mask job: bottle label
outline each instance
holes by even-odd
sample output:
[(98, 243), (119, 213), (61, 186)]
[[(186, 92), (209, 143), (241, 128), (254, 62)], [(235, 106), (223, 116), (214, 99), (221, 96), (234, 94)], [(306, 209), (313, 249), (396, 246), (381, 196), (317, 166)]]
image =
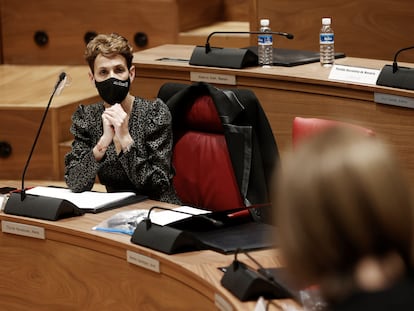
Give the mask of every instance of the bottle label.
[(320, 44), (330, 44), (334, 43), (334, 34), (330, 33), (321, 33), (320, 36)]
[(258, 44), (262, 44), (267, 45), (272, 44), (272, 35), (270, 34), (262, 34), (258, 35)]

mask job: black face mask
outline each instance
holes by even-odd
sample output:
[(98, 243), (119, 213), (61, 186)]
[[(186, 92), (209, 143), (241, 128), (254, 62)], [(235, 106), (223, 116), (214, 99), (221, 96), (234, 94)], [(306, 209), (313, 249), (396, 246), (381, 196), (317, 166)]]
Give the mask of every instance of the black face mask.
[(129, 91), (130, 87), (130, 79), (123, 81), (112, 77), (106, 80), (99, 82), (94, 81), (100, 95), (104, 101), (111, 105), (113, 105), (117, 103), (121, 103), (126, 97)]

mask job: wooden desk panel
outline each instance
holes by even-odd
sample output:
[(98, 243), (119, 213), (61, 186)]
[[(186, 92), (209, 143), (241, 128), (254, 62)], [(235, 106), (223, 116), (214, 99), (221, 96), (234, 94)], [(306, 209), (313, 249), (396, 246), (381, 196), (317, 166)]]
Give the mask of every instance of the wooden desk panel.
[(52, 102), (26, 175), (30, 179), (58, 180), (63, 178), (63, 158), (59, 152), (59, 144), (72, 139), (70, 132), (71, 116), (79, 104), (88, 104), (98, 100), (97, 91), (89, 81), (87, 76), (88, 70), (87, 66), (34, 66), (12, 65), (0, 65), (0, 72), (0, 127), (0, 141), (9, 143), (13, 149), (9, 157), (0, 157), (0, 179), (19, 179), (22, 174), (24, 167), (54, 86), (60, 73), (64, 71), (70, 76), (71, 83), (64, 89), (60, 95), (54, 97)]
[[(134, 59), (137, 75), (135, 82), (135, 91), (142, 96), (152, 98), (156, 96), (161, 85), (167, 82), (192, 83), (191, 74), (218, 75), (225, 75), (234, 76), (236, 80), (236, 85), (215, 84), (220, 87), (227, 88), (239, 87), (253, 90), (261, 103), (269, 120), (283, 158), (283, 154), (291, 148), (291, 131), (293, 118), (297, 116), (326, 118), (349, 122), (370, 128), (387, 141), (396, 151), (401, 160), (403, 166), (406, 170), (410, 181), (414, 183), (414, 146), (412, 142), (414, 137), (414, 109), (374, 103), (374, 94), (379, 93), (414, 98), (414, 91), (390, 88), (373, 85), (366, 85), (333, 81), (328, 80), (330, 69), (322, 67), (317, 63), (293, 67), (274, 67), (270, 69), (265, 69), (254, 67), (237, 70), (222, 68), (191, 66), (186, 61), (158, 61), (164, 57), (188, 60), (194, 47), (186, 45), (165, 45), (137, 53)], [(377, 60), (354, 58), (347, 58), (336, 60), (338, 64), (380, 69), (389, 62)], [(414, 67), (414, 64), (403, 64), (401, 65)]]
[[(242, 303), (219, 284), (222, 274), (217, 268), (229, 265), (233, 260), (234, 255), (225, 255), (211, 251), (202, 251), (168, 255), (133, 244), (127, 235), (93, 231), (91, 228), (103, 220), (118, 212), (133, 209), (147, 208), (161, 203), (149, 200), (138, 204), (98, 214), (89, 214), (53, 222), (26, 218), (0, 213), (0, 220), (40, 227), (45, 229), (46, 239), (38, 239), (0, 232), (0, 279), (0, 309), (9, 310), (195, 310), (254, 310), (255, 302)], [(157, 261), (160, 265), (160, 273), (127, 262), (127, 250)], [(250, 253), (265, 267), (276, 267), (281, 265), (277, 250), (262, 250)], [(254, 263), (243, 254), (239, 254), (238, 259), (254, 267)], [(281, 303), (294, 305), (290, 300), (280, 300)], [(13, 185), (9, 182), (0, 182), (0, 186)], [(169, 203), (162, 206), (173, 207)]]

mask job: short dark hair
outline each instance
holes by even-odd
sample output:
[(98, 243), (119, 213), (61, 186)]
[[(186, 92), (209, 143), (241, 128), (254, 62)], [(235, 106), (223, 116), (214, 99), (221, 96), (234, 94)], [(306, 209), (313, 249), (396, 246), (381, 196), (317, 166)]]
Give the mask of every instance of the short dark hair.
[(127, 39), (120, 35), (115, 33), (109, 34), (100, 34), (94, 37), (87, 45), (85, 53), (85, 58), (92, 72), (94, 72), (94, 65), (96, 57), (100, 54), (107, 56), (118, 54), (122, 55), (125, 58), (128, 69), (132, 67), (133, 51), (133, 47), (129, 44)]

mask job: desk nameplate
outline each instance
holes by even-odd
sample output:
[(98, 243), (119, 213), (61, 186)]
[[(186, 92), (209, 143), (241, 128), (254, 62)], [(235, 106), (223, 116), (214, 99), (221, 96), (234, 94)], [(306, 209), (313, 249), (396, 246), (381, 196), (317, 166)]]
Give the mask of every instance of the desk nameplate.
[(159, 261), (144, 255), (131, 251), (127, 250), (127, 262), (131, 263), (144, 268), (155, 272), (160, 273), (160, 265)]
[(41, 227), (37, 226), (28, 225), (15, 222), (5, 221), (1, 221), (1, 228), (2, 232), (7, 233), (23, 236), (40, 239), (45, 239), (45, 229)]
[(195, 82), (202, 82), (219, 84), (230, 85), (236, 85), (236, 75), (219, 74), (204, 72), (190, 72), (190, 81)]
[(388, 94), (380, 93), (376, 92), (375, 94), (374, 92), (374, 101), (377, 103), (385, 104), (390, 105), (404, 107), (409, 108), (413, 108), (414, 110), (414, 98), (402, 96)]

